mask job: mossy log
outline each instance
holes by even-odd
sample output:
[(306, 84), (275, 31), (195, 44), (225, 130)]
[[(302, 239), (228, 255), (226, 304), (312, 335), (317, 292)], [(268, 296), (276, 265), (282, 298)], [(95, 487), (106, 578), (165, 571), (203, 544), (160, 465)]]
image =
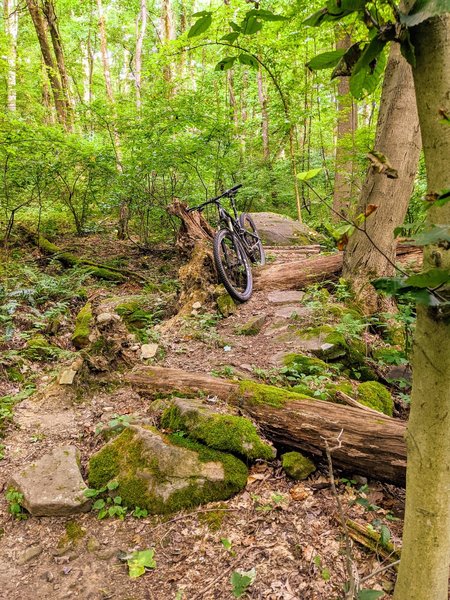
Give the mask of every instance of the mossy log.
[(404, 485), (406, 470), (406, 446), (405, 441), (406, 423), (384, 415), (355, 407), (326, 402), (284, 389), (248, 381), (236, 382), (182, 370), (158, 367), (140, 367), (124, 377), (137, 390), (147, 395), (172, 394), (195, 396), (202, 393), (217, 396), (238, 407), (259, 424), (266, 437), (276, 444), (307, 452), (317, 456), (324, 456), (324, 439), (335, 440), (341, 434), (342, 446), (333, 453), (333, 460), (336, 466), (378, 479)]
[[(280, 290), (299, 289), (316, 282), (324, 281), (336, 275), (342, 270), (343, 262), (343, 253), (339, 252), (328, 256), (321, 256), (283, 263), (278, 263), (272, 264), (258, 270), (254, 275), (254, 290)], [(400, 245), (397, 248), (397, 261), (401, 263), (410, 262), (421, 264), (422, 258), (422, 250), (414, 246)]]
[(141, 282), (146, 282), (145, 278), (135, 272), (125, 269), (121, 269), (98, 263), (82, 257), (78, 257), (72, 253), (63, 250), (51, 242), (43, 236), (36, 233), (21, 225), (20, 228), (25, 235), (45, 254), (53, 257), (66, 267), (73, 267), (82, 266), (87, 268), (92, 276), (102, 279), (119, 283), (125, 282), (129, 278), (137, 280)]
[[(365, 547), (379, 556), (384, 560), (392, 561), (396, 561), (400, 559), (400, 550), (390, 541), (382, 542), (381, 535), (376, 531), (358, 523), (354, 520), (348, 519), (346, 522), (347, 529), (350, 537)], [(399, 568), (395, 565), (396, 570)]]

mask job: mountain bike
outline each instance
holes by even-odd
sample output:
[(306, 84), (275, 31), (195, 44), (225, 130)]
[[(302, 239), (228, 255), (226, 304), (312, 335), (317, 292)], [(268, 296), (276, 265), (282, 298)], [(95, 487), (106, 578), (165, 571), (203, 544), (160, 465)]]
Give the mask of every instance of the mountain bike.
[[(246, 213), (238, 214), (235, 202), (235, 195), (243, 184), (239, 184), (219, 195), (195, 207), (189, 208), (188, 212), (197, 211), (201, 212), (208, 206), (214, 204), (218, 210), (219, 222), (219, 227), (213, 239), (213, 249), (214, 259), (219, 278), (230, 295), (239, 302), (245, 302), (251, 297), (253, 289), (253, 280), (251, 268), (251, 263), (261, 265), (265, 264), (265, 255), (261, 240), (252, 217)], [(223, 198), (229, 198), (233, 214), (227, 211), (220, 201)]]

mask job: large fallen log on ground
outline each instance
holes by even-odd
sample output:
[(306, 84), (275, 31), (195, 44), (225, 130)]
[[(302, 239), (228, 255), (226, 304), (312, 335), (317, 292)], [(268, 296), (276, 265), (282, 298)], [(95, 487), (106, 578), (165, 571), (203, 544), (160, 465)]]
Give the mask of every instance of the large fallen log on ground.
[[(299, 289), (313, 283), (323, 281), (328, 279), (341, 271), (343, 262), (343, 253), (339, 252), (328, 256), (321, 256), (282, 263), (275, 263), (262, 268), (255, 273), (254, 280), (254, 286), (255, 290), (280, 290)], [(397, 249), (397, 261), (401, 263), (410, 262), (421, 262), (422, 254), (422, 250), (413, 246), (399, 245)]]
[(141, 367), (124, 376), (127, 381), (142, 394), (153, 395), (162, 393), (195, 394), (201, 393), (216, 396), (238, 407), (257, 422), (266, 436), (276, 444), (305, 451), (314, 455), (324, 455), (324, 439), (328, 439), (334, 447), (338, 437), (341, 441), (341, 447), (333, 452), (333, 460), (336, 466), (375, 478), (402, 485), (405, 481), (406, 465), (405, 423), (381, 414), (351, 406), (346, 406), (313, 399), (284, 389), (255, 383), (251, 381), (237, 382), (171, 368), (153, 367)]

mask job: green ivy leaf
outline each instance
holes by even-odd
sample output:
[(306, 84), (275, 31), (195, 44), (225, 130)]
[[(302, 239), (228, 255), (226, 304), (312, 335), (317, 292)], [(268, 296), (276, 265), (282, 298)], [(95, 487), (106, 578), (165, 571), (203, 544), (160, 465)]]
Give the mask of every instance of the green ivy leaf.
[(231, 69), (237, 57), (225, 57), (218, 63), (217, 64), (215, 68), (216, 71), (225, 71)]
[(250, 66), (253, 68), (257, 69), (258, 67), (258, 63), (256, 59), (252, 56), (248, 54), (243, 53), (239, 55), (239, 62), (242, 64)]
[(382, 596), (384, 595), (384, 591), (367, 589), (364, 589), (359, 591), (357, 598), (359, 600), (376, 600)]
[(408, 27), (413, 27), (428, 19), (439, 15), (449, 13), (449, 7), (448, 0), (416, 0), (416, 1), (412, 8), (407, 15), (401, 14), (400, 17), (400, 21)]
[(193, 24), (188, 33), (188, 39), (199, 35), (205, 32), (211, 26), (212, 22), (212, 13), (206, 11), (202, 11), (202, 16)]
[(346, 49), (338, 49), (338, 50), (326, 52), (320, 54), (316, 56), (306, 63), (306, 66), (311, 70), (317, 70), (331, 68), (337, 65), (341, 59), (347, 51)]
[(297, 174), (297, 178), (301, 181), (306, 181), (311, 179), (318, 175), (322, 170), (322, 168), (317, 168), (298, 173)]
[(234, 571), (231, 576), (230, 580), (232, 585), (232, 592), (234, 597), (239, 598), (245, 594), (249, 586), (252, 584), (256, 577), (256, 572), (255, 567), (249, 571), (245, 572)]
[(404, 281), (404, 285), (419, 288), (434, 288), (446, 284), (450, 282), (450, 273), (449, 269), (433, 268), (424, 272), (415, 274), (409, 277)]
[(151, 548), (146, 550), (141, 551), (137, 551), (131, 554), (127, 561), (128, 566), (129, 570), (129, 578), (136, 578), (144, 574), (146, 569), (152, 568), (156, 568), (156, 562), (154, 558), (154, 550), (155, 549)]

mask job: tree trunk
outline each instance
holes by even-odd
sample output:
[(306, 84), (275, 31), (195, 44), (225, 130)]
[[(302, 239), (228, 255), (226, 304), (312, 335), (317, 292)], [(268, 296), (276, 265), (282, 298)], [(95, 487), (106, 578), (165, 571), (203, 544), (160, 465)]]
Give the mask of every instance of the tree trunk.
[[(354, 136), (357, 126), (357, 106), (350, 93), (349, 77), (340, 77), (338, 84), (337, 111), (337, 132), (335, 162), (335, 171), (333, 201), (333, 207), (334, 211), (332, 216), (334, 221), (340, 221), (340, 215), (348, 217), (352, 198), (355, 191), (354, 182)], [(339, 32), (337, 36), (336, 49), (348, 49), (351, 45), (351, 37), (346, 33)]]
[(270, 386), (248, 382), (238, 383), (196, 373), (190, 373), (182, 370), (158, 367), (141, 367), (125, 376), (125, 380), (141, 393), (152, 395), (159, 393), (203, 393), (219, 397), (237, 406), (257, 422), (267, 437), (275, 443), (304, 451), (319, 456), (325, 456), (324, 438), (334, 442), (339, 435), (343, 445), (333, 453), (333, 460), (336, 466), (379, 479), (400, 484), (404, 483), (406, 467), (405, 423), (374, 411), (321, 401)]
[(94, 60), (91, 46), (90, 33), (85, 43), (82, 47), (83, 54), (82, 58), (83, 70), (83, 100), (86, 104), (90, 104), (92, 100), (92, 88), (93, 70), (93, 66)]
[[(175, 37), (173, 13), (172, 0), (162, 0), (161, 28), (162, 32), (162, 41), (165, 42), (173, 40)], [(170, 84), (172, 77), (172, 69), (170, 64), (168, 64), (163, 68), (164, 77), (167, 83)], [(169, 92), (169, 96), (172, 94)]]
[(369, 282), (371, 278), (394, 275), (395, 271), (395, 248), (394, 229), (403, 223), (413, 188), (421, 148), (419, 124), (418, 120), (411, 67), (401, 55), (398, 46), (392, 45), (382, 90), (375, 145), (375, 151), (381, 152), (398, 173), (398, 178), (390, 178), (376, 170), (374, 166), (370, 166), (359, 200), (357, 214), (365, 214), (368, 204), (374, 204), (378, 208), (362, 225), (364, 231), (357, 231), (351, 236), (345, 253), (343, 273), (344, 278), (350, 280), (358, 300), (366, 312), (373, 313), (380, 309), (380, 298)]
[(36, 0), (26, 0), (26, 2), (38, 39), (47, 74), (52, 90), (58, 121), (67, 129), (67, 120), (66, 107), (64, 93), (61, 82), (59, 78), (57, 69), (47, 37), (46, 25), (41, 13), (39, 6)]
[[(413, 381), (410, 416), (407, 433), (408, 459), (405, 518), (402, 555), (397, 583), (394, 596), (395, 600), (425, 599), (444, 600), (448, 598), (450, 551), (450, 325), (449, 314), (443, 315), (435, 308), (420, 306), (418, 310), (413, 360)], [(435, 194), (450, 188), (450, 126), (442, 121), (443, 114), (450, 115), (450, 14), (424, 21), (410, 30), (417, 61), (414, 70), (414, 83), (423, 142), (429, 194)], [(425, 247), (425, 268), (450, 269), (450, 249), (448, 244), (443, 243)], [(449, 230), (450, 216), (450, 202), (440, 207), (434, 206), (428, 211), (428, 225), (440, 224)], [(438, 291), (449, 301), (450, 287), (448, 283)]]
[[(258, 270), (254, 275), (254, 290), (281, 290), (298, 289), (319, 281), (325, 281), (341, 271), (343, 263), (343, 253), (338, 253), (327, 256), (322, 256), (283, 263), (269, 265)], [(397, 260), (400, 262), (405, 262), (413, 264), (416, 266), (421, 264), (422, 253), (420, 249), (409, 246), (399, 246), (397, 250)]]
[(64, 96), (65, 107), (66, 115), (67, 129), (71, 131), (73, 127), (73, 103), (71, 98), (69, 78), (67, 72), (62, 43), (57, 24), (57, 18), (54, 7), (53, 0), (45, 0), (43, 8), (43, 13), (46, 19), (58, 68), (59, 75)]
[(140, 112), (142, 103), (141, 99), (142, 67), (142, 55), (143, 43), (147, 26), (147, 9), (146, 0), (141, 0), (140, 11), (137, 21), (137, 37), (136, 42), (135, 65), (135, 77), (136, 99), (136, 108)]
[(270, 159), (269, 136), (269, 124), (267, 106), (267, 97), (264, 89), (264, 85), (261, 65), (259, 65), (257, 75), (258, 97), (260, 106), (261, 114), (261, 131), (262, 135), (263, 157), (264, 161), (268, 163)]
[(7, 110), (11, 112), (16, 112), (16, 79), (17, 57), (17, 45), (19, 18), (19, 11), (16, 0), (4, 0), (4, 13), (5, 33), (8, 46), (7, 57), (8, 67), (6, 79), (7, 87)]

